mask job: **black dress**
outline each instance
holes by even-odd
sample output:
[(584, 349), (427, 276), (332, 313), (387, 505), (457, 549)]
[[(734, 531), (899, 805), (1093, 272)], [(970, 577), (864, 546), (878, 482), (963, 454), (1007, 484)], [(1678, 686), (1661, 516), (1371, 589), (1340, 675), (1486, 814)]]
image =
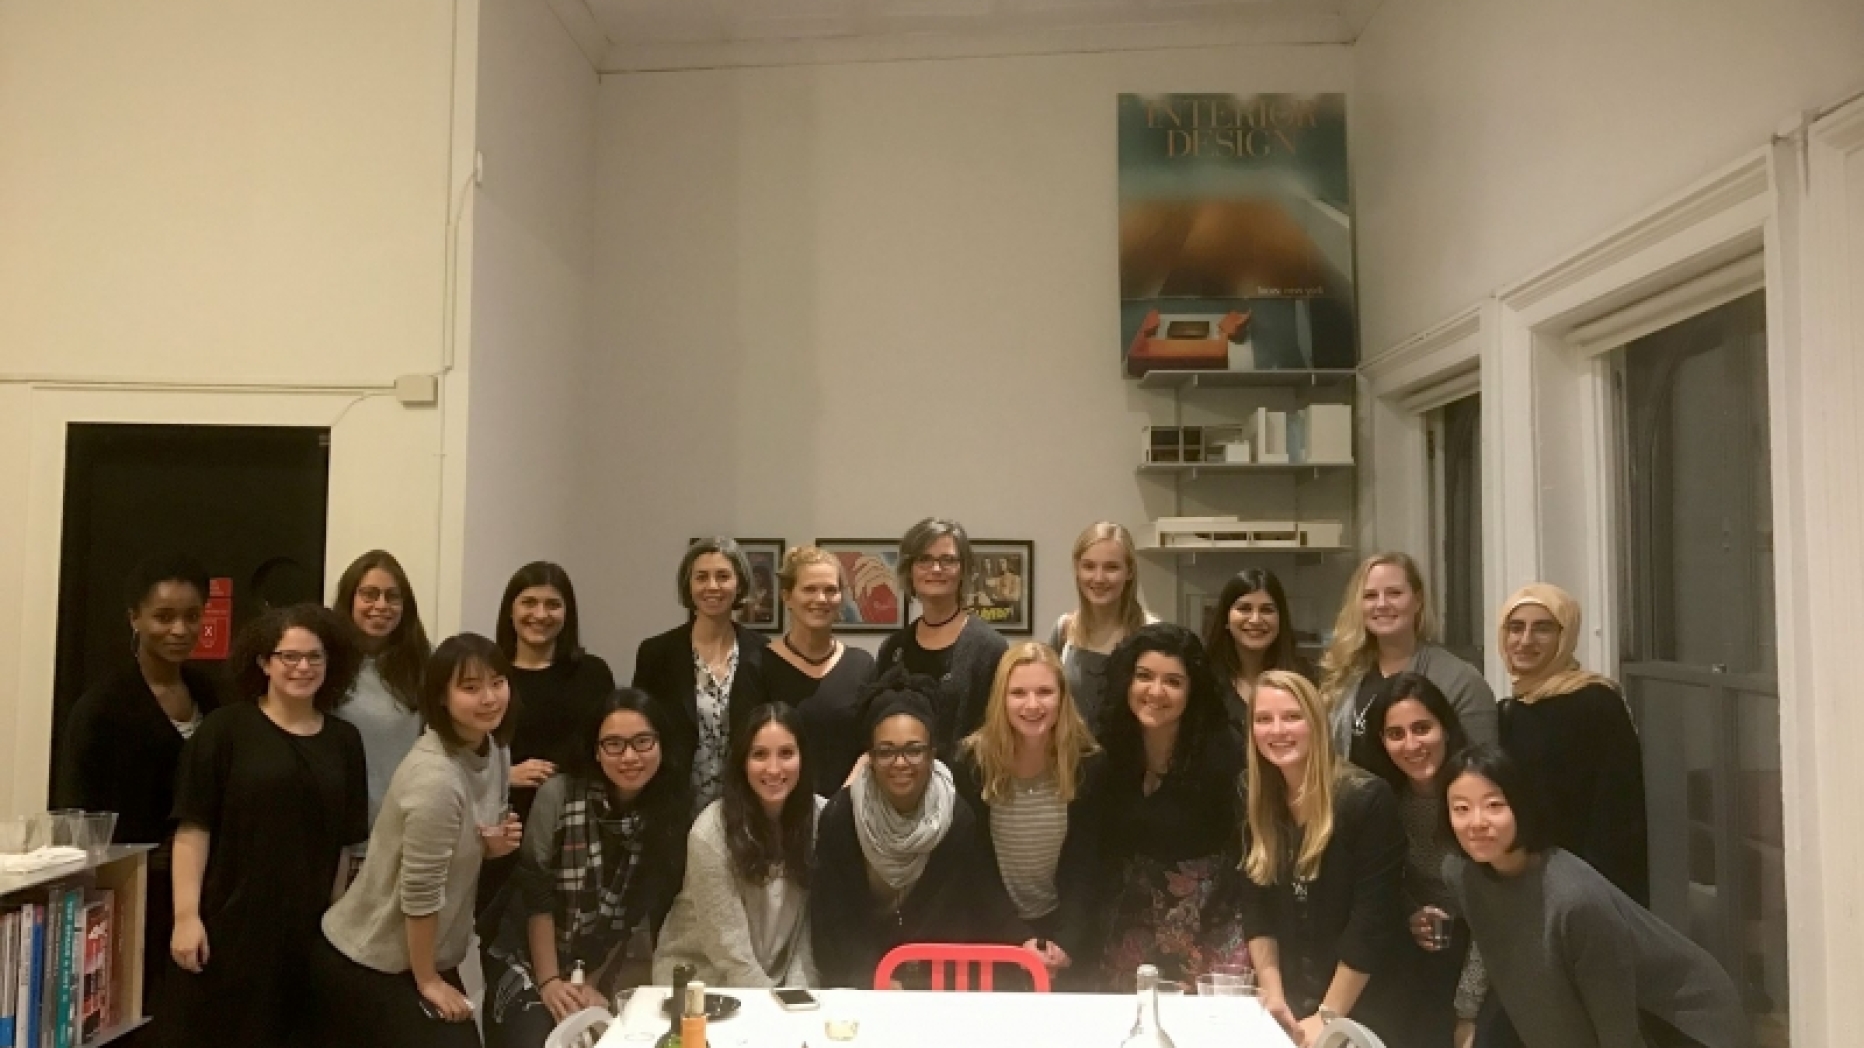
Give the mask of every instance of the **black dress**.
[(1581, 858), (1639, 904), (1648, 906), (1650, 895), (1645, 796), (1640, 743), (1622, 695), (1607, 685), (1596, 683), (1530, 704), (1511, 698), (1502, 704), (1500, 728), (1502, 747), (1537, 781), (1547, 805), (1553, 831), (1551, 843)]
[(361, 737), (354, 725), (327, 714), (317, 735), (297, 736), (278, 727), (255, 702), (235, 702), (207, 718), (183, 752), (174, 815), (181, 824), (203, 828), (212, 836), (199, 904), (210, 958), (200, 975), (172, 968), (166, 981), (171, 1005), (164, 1015), (166, 1045), (263, 1047), (307, 1044), (319, 1005), (308, 998), (311, 949), (321, 938), (320, 918), (330, 904), (339, 852), (368, 838), (367, 778)]
[(811, 677), (780, 656), (768, 653), (764, 660), (764, 692), (769, 701), (793, 706), (799, 715), (813, 770), (813, 790), (818, 796), (831, 797), (841, 788), (865, 747), (861, 719), (860, 691), (875, 675), (875, 660), (868, 651), (844, 645), (840, 659), (822, 678)]

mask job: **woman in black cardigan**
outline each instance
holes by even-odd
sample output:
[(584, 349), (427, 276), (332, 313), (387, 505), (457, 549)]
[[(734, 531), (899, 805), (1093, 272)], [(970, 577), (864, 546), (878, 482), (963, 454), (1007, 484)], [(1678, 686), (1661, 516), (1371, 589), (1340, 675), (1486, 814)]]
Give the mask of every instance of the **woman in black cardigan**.
[(1378, 1032), (1392, 1028), (1409, 984), (1386, 974), (1406, 950), (1406, 926), (1400, 897), (1407, 842), (1395, 797), (1387, 783), (1335, 757), (1326, 715), (1314, 686), (1299, 674), (1276, 669), (1258, 678), (1251, 706), (1243, 913), (1264, 1006), (1298, 1044), (1314, 1044), (1326, 1022), (1347, 1014)]
[(690, 769), (693, 812), (701, 810), (719, 795), (732, 732), (751, 710), (765, 702), (761, 667), (768, 643), (761, 635), (736, 623), (732, 615), (750, 599), (750, 564), (737, 543), (728, 538), (713, 537), (696, 540), (682, 557), (677, 576), (678, 596), (690, 616), (687, 623), (640, 642), (631, 683), (663, 704), (671, 716), (669, 738), (664, 741), (667, 753), (681, 766)]
[(1099, 786), (1103, 763), (1100, 750), (1074, 706), (1060, 658), (1048, 645), (1025, 641), (1012, 648), (999, 664), (982, 727), (962, 741), (954, 773), (958, 792), (983, 823), (983, 840), (1018, 917), (1035, 932), (1023, 945), (1041, 955), (1055, 980), (1075, 983), (1074, 960), (1082, 960), (1082, 971), (1091, 968), (1098, 884)]
[(920, 603), (921, 616), (883, 641), (876, 658), (881, 673), (898, 668), (939, 682), (932, 697), (938, 724), (937, 744), (941, 753), (956, 754), (956, 744), (981, 724), (998, 663), (1008, 644), (996, 630), (964, 610), (975, 563), (967, 533), (957, 521), (928, 517), (913, 526), (902, 538), (896, 570), (904, 593)]
[(819, 976), (823, 986), (870, 988), (880, 959), (894, 947), (913, 942), (1016, 943), (1028, 938), (1028, 930), (1016, 920), (990, 857), (986, 827), (956, 791), (950, 770), (936, 755), (930, 680), (897, 673), (885, 676), (871, 688), (867, 706), (869, 758), (823, 810), (819, 818), (810, 905), (812, 943)]

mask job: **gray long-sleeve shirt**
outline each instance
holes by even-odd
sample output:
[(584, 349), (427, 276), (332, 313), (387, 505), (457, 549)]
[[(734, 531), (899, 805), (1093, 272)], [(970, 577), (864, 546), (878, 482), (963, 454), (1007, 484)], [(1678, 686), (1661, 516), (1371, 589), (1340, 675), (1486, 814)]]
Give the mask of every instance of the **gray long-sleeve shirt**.
[(1693, 1044), (1709, 1048), (1750, 1048), (1750, 1025), (1731, 979), (1705, 950), (1635, 902), (1577, 857), (1557, 848), (1541, 854), (1518, 876), (1508, 877), (1454, 855), (1445, 860), (1444, 876), (1462, 908), (1487, 969), (1491, 991), (1496, 993), (1528, 1048), (1629, 1048)]
[(357, 880), (323, 918), (324, 934), (339, 951), (358, 963), (379, 971), (395, 973), (410, 971), (405, 919), (438, 915), (435, 964), (442, 971), (464, 962), (470, 945), (477, 879), (485, 851), (479, 827), (495, 823), (506, 804), (510, 767), (508, 750), (494, 741), (484, 755), (449, 746), (431, 728), (422, 734), (392, 777), (370, 839), (367, 857)]
[[(1477, 669), (1445, 649), (1429, 643), (1418, 646), (1407, 669), (1422, 674), (1439, 688), (1449, 701), (1471, 744), (1496, 744), (1499, 739), (1499, 707), (1493, 691)], [(1351, 755), (1355, 735), (1356, 697), (1364, 674), (1354, 674), (1342, 682), (1338, 690), (1328, 695), (1336, 754)], [(1377, 729), (1367, 728), (1368, 733), (1376, 737)]]

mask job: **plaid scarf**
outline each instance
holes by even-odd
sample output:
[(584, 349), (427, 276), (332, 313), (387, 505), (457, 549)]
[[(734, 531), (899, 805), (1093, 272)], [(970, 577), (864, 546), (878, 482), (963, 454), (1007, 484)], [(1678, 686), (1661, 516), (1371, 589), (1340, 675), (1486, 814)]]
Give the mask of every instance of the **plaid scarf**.
[[(629, 897), (646, 843), (645, 822), (638, 812), (613, 813), (603, 781), (573, 781), (557, 824), (552, 872), (557, 952), (565, 974), (574, 961), (582, 960), (592, 975), (644, 917), (639, 901)], [(493, 1016), (503, 1022), (504, 1011), (536, 986), (536, 977), (520, 934), (513, 943), (503, 934), (489, 951), (509, 968), (496, 987)], [(621, 844), (620, 855), (605, 855), (604, 833)]]

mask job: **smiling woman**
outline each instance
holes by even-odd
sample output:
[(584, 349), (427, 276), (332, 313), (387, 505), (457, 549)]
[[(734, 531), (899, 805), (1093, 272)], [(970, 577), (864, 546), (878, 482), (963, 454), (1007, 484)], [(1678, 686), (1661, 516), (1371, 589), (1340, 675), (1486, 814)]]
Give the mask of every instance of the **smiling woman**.
[(833, 794), (845, 782), (865, 746), (861, 737), (859, 694), (875, 675), (875, 659), (867, 651), (842, 644), (833, 634), (845, 588), (839, 559), (818, 547), (808, 546), (788, 550), (778, 572), (779, 594), (788, 615), (788, 629), (764, 657), (764, 693), (769, 701), (795, 707), (800, 719), (800, 731), (811, 755), (813, 792), (825, 797)]
[(392, 776), (420, 733), (420, 719), (417, 709), (424, 668), (432, 649), (419, 615), (418, 604), (404, 569), (391, 553), (375, 549), (357, 558), (340, 577), (332, 610), (342, 618), (352, 643), (364, 656), (353, 686), (345, 693), (335, 715), (355, 725), (362, 736), (368, 763), (369, 789), (369, 822), (373, 825)]

